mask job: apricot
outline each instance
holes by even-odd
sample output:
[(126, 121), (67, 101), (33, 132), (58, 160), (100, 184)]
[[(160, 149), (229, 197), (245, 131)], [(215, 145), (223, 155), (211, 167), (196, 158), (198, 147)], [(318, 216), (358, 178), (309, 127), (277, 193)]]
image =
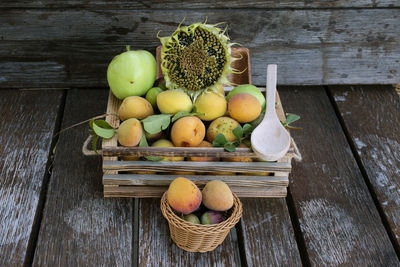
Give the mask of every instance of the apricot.
[(183, 117), (177, 120), (173, 125), (171, 129), (171, 139), (174, 145), (180, 147), (194, 147), (199, 145), (203, 140), (205, 136), (205, 127), (202, 121), (198, 118), (194, 116), (186, 116), (188, 117)]
[(134, 146), (138, 145), (142, 136), (143, 132), (141, 124), (138, 120), (134, 118), (130, 118), (122, 122), (119, 127), (117, 131), (118, 141), (121, 145), (126, 146)]
[[(219, 161), (219, 158), (215, 157), (188, 157), (188, 160), (191, 161), (200, 161), (204, 162), (211, 161)], [(196, 147), (208, 147), (212, 148), (213, 147), (211, 143), (207, 141), (203, 141)]]
[[(252, 158), (248, 157), (227, 157), (222, 159), (224, 160), (222, 161), (229, 162), (251, 162), (253, 161)], [(243, 143), (242, 143), (238, 146), (241, 148), (248, 148), (248, 146), (247, 146)]]
[(227, 109), (227, 102), (224, 97), (219, 94), (215, 92), (206, 92), (197, 97), (197, 98), (194, 104), (196, 111), (200, 113), (204, 113), (204, 115), (198, 115), (198, 117), (202, 120), (206, 121), (210, 121), (215, 119), (224, 115)]
[(189, 112), (192, 110), (193, 104), (190, 98), (187, 94), (182, 91), (178, 90), (168, 90), (162, 92), (157, 95), (157, 106), (161, 113), (168, 114), (174, 114), (180, 111), (185, 111)]
[(154, 114), (154, 111), (152, 105), (144, 98), (137, 96), (129, 96), (124, 99), (119, 109), (119, 116), (122, 121), (123, 121), (130, 118), (143, 119), (149, 116)]
[[(168, 140), (164, 139), (160, 139), (158, 140), (152, 144), (152, 147), (175, 147), (173, 143)], [(162, 157), (162, 160), (160, 161), (184, 161), (184, 157)]]
[(224, 135), (227, 140), (231, 142), (236, 140), (236, 138), (232, 131), (237, 127), (241, 125), (238, 122), (231, 118), (227, 117), (220, 117), (213, 121), (212, 121), (207, 130), (206, 140), (207, 139), (211, 144), (214, 140), (216, 135), (220, 133)]
[(233, 95), (230, 99), (228, 103), (228, 110), (229, 116), (241, 123), (249, 122), (254, 120), (260, 115), (261, 111), (261, 105), (257, 98), (250, 94), (246, 93), (240, 93)]
[(179, 178), (174, 179), (169, 186), (167, 193), (167, 199), (168, 203), (171, 207), (171, 208), (180, 213), (185, 214), (189, 214), (193, 212), (198, 209), (201, 203), (202, 199), (202, 194), (197, 186), (193, 182), (186, 178), (182, 177), (177, 177)]
[(208, 182), (205, 186), (202, 191), (202, 197), (204, 206), (211, 210), (218, 211), (225, 211), (230, 209), (233, 205), (233, 195), (230, 189), (227, 184), (219, 180), (215, 180)]

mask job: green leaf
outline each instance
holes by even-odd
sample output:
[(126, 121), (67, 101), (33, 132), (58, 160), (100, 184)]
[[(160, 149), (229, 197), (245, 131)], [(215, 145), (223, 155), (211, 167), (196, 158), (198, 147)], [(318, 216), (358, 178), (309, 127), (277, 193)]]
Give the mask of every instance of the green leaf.
[(91, 121), (90, 119), (89, 125), (92, 130), (93, 128), (94, 119), (92, 119)]
[(171, 122), (174, 122), (179, 119), (183, 117), (190, 116), (194, 116), (205, 115), (204, 113), (194, 112), (190, 112), (190, 113), (186, 111), (181, 111), (177, 113), (172, 117)]
[(254, 128), (255, 128), (260, 124), (263, 119), (265, 115), (265, 111), (263, 112), (261, 112), (259, 116), (254, 120), (251, 122), (250, 123), (253, 127)]
[(229, 142), (228, 142), (224, 145), (224, 149), (228, 151), (229, 152), (234, 152), (236, 148), (236, 147), (233, 143)]
[(146, 131), (151, 134), (155, 134), (163, 130), (167, 129), (170, 123), (170, 119), (171, 115), (169, 114), (159, 114), (157, 115), (153, 115), (146, 118), (142, 120), (143, 125), (145, 130)]
[(148, 160), (155, 161), (160, 161), (164, 158), (160, 157), (152, 156), (151, 156), (144, 157)]
[(95, 135), (93, 135), (92, 140), (92, 150), (94, 150), (98, 155), (97, 148), (97, 143), (100, 137), (101, 136)]
[(139, 147), (148, 147), (148, 143), (146, 138), (144, 133), (143, 135), (142, 133), (142, 135), (141, 139), (139, 143)]
[(251, 133), (254, 129), (252, 125), (247, 123), (243, 125), (243, 133), (245, 136), (251, 134)]
[(236, 140), (241, 140), (241, 139), (243, 136), (243, 130), (241, 126), (237, 126), (236, 128), (232, 130), (232, 132), (235, 136), (238, 139)]
[(95, 120), (94, 122), (93, 120), (92, 126), (95, 133), (99, 136), (107, 139), (113, 137), (115, 131), (106, 121), (102, 120)]
[(289, 125), (294, 122), (300, 119), (300, 116), (296, 114), (288, 113), (286, 113), (286, 125)]
[(178, 112), (172, 117), (171, 122), (174, 122), (179, 119), (183, 117), (191, 115), (192, 114), (186, 111), (180, 111)]
[(247, 139), (246, 139), (242, 141), (247, 147), (251, 147), (251, 141)]
[(213, 146), (216, 147), (223, 147), (227, 142), (227, 141), (224, 135), (220, 133), (215, 137), (215, 138), (213, 142)]

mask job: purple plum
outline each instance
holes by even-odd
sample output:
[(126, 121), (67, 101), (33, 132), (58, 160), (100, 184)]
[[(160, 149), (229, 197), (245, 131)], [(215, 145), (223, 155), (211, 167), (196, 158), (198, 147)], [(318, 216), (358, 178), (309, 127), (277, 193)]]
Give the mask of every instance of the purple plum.
[(201, 217), (201, 223), (205, 225), (206, 224), (217, 224), (225, 220), (225, 219), (222, 214), (222, 213), (215, 211), (206, 211)]

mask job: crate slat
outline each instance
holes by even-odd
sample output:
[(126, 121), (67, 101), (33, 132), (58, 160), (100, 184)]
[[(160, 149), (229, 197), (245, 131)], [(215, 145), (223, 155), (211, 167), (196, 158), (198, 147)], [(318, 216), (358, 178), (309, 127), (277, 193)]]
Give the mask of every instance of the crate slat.
[(286, 162), (206, 162), (184, 161), (103, 161), (103, 170), (108, 171), (108, 170), (127, 171), (153, 171), (160, 172), (183, 171), (213, 172), (222, 172), (226, 171), (243, 172), (249, 173), (253, 172), (290, 172), (291, 168), (291, 164)]
[[(104, 185), (104, 197), (127, 197), (150, 198), (161, 198), (162, 194), (169, 188), (165, 186), (112, 186)], [(240, 187), (230, 187), (232, 191), (239, 197), (244, 198), (254, 198), (258, 197), (262, 198), (273, 197), (285, 197), (287, 193), (287, 187), (283, 186), (265, 186), (263, 187), (252, 188)]]
[[(223, 175), (219, 176), (211, 175), (185, 175), (185, 177), (191, 180), (200, 187), (205, 185), (208, 181), (217, 179), (223, 181), (229, 185), (227, 186), (248, 187), (271, 186), (288, 186), (288, 176), (261, 176), (239, 175), (233, 176)], [(103, 175), (103, 185), (114, 185), (118, 184), (123, 186), (127, 185), (144, 186), (168, 186), (173, 180), (182, 175), (144, 174), (119, 174), (115, 175)]]
[[(120, 122), (118, 117), (112, 114), (118, 114), (118, 109), (121, 103), (121, 101), (114, 96), (110, 89), (108, 100), (107, 109), (106, 113), (108, 114), (105, 119), (111, 126), (115, 128), (119, 127)], [(108, 139), (103, 139), (102, 142), (102, 148), (111, 146), (116, 147), (118, 146), (117, 136), (115, 134), (112, 138)], [(109, 155), (111, 156), (103, 156), (103, 160), (117, 161), (118, 157), (114, 155), (114, 156)], [(108, 170), (104, 172), (107, 174), (118, 174), (118, 172), (114, 170)]]

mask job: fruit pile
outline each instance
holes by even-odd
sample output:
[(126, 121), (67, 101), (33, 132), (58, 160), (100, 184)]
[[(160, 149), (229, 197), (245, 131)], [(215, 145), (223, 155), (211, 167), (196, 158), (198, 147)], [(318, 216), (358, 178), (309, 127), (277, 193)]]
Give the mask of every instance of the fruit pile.
[[(120, 145), (125, 146), (138, 146), (144, 135), (147, 142), (154, 146), (181, 147), (209, 147), (237, 143), (236, 145), (245, 147), (244, 138), (243, 130), (253, 128), (249, 123), (246, 128), (240, 124), (255, 121), (260, 115), (265, 101), (260, 91), (252, 85), (240, 85), (232, 90), (226, 97), (222, 90), (218, 92), (205, 92), (199, 95), (193, 103), (190, 97), (184, 92), (180, 90), (163, 90), (159, 87), (153, 87), (147, 92), (146, 97), (130, 96), (124, 99), (119, 109), (119, 117), (122, 122), (117, 132)], [(189, 160), (208, 161), (208, 158), (189, 158)], [(235, 127), (243, 133), (235, 134)], [(172, 127), (168, 126), (172, 121)]]
[(167, 200), (172, 209), (184, 220), (196, 224), (216, 224), (222, 222), (230, 216), (227, 211), (231, 209), (233, 205), (233, 195), (227, 184), (219, 180), (214, 180), (207, 183), (201, 192), (197, 186), (191, 181), (186, 178), (178, 177), (171, 183), (167, 192)]
[[(99, 136), (110, 139), (116, 129), (119, 144), (123, 146), (186, 147), (223, 147), (228, 151), (234, 151), (236, 147), (250, 147), (249, 138), (252, 130), (262, 118), (265, 107), (265, 98), (258, 88), (249, 84), (239, 85), (226, 95), (222, 85), (231, 85), (227, 78), (229, 74), (241, 72), (231, 67), (231, 63), (239, 59), (231, 56), (231, 44), (224, 31), (210, 24), (196, 23), (188, 26), (181, 26), (170, 36), (160, 38), (162, 45), (160, 66), (165, 77), (156, 81), (156, 62), (154, 57), (151, 53), (141, 50), (131, 51), (128, 46), (127, 51), (115, 57), (108, 66), (107, 75), (108, 82), (111, 90), (116, 97), (122, 100), (118, 115), (121, 121), (119, 128), (115, 129), (103, 122), (91, 122), (92, 132), (98, 135), (92, 140), (97, 141)], [(149, 160), (172, 160), (183, 161), (183, 157), (145, 157)], [(207, 157), (190, 157), (186, 160), (203, 161), (214, 161), (219, 159)], [(228, 161), (251, 161), (251, 158), (229, 158)], [(137, 160), (140, 158), (125, 157), (124, 160)], [(106, 128), (101, 131), (95, 131), (102, 127)]]

